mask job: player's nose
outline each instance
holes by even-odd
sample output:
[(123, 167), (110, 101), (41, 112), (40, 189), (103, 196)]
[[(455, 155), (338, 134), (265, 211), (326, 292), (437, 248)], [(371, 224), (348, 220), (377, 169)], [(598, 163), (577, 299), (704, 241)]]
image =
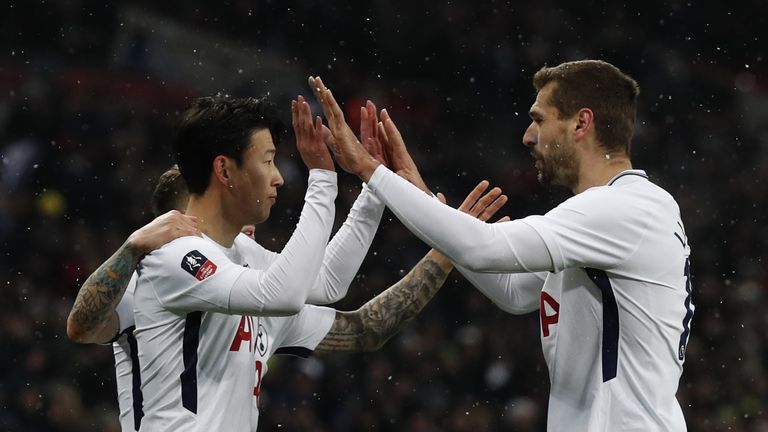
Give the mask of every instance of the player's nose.
[(536, 145), (538, 141), (538, 133), (535, 128), (533, 121), (526, 130), (523, 136), (523, 143), (525, 146), (530, 148)]
[(284, 180), (279, 170), (280, 169), (275, 168), (275, 175), (273, 179), (272, 185), (275, 187), (280, 187), (284, 184)]

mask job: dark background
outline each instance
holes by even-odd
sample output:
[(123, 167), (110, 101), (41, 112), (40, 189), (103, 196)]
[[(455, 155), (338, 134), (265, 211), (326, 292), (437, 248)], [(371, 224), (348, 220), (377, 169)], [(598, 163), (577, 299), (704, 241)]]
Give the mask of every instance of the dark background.
[[(514, 217), (545, 212), (568, 196), (567, 191), (540, 186), (521, 139), (535, 95), (530, 78), (542, 65), (595, 57), (614, 63), (639, 81), (642, 89), (632, 161), (678, 199), (691, 243), (696, 308), (687, 359), (678, 394), (691, 431), (768, 431), (768, 362), (766, 276), (766, 203), (768, 147), (767, 3), (763, 1), (529, 2), (395, 2), (169, 1), (11, 0), (0, 5), (0, 158), (0, 431), (116, 431), (117, 417), (111, 349), (99, 346), (78, 346), (65, 339), (65, 320), (80, 283), (136, 229), (150, 220), (148, 199), (157, 176), (171, 163), (168, 142), (176, 116), (194, 97), (220, 92), (238, 95), (271, 94), (290, 125), (288, 99), (307, 92), (306, 76), (320, 74), (344, 104), (351, 125), (366, 97), (387, 108), (396, 120), (427, 182), (456, 205), (480, 179), (490, 179), (511, 197), (502, 213)], [(455, 273), (422, 315), (378, 352), (301, 360), (274, 358), (264, 384), (260, 430), (501, 431), (543, 431), (549, 382), (540, 347), (537, 315), (511, 316), (503, 313)], [(352, 310), (400, 278), (428, 250), (387, 212), (376, 240), (348, 296), (336, 307)], [(278, 165), (287, 181), (269, 222), (258, 227), (257, 237), (264, 246), (280, 251), (295, 225), (307, 178), (290, 135), (279, 147)], [(358, 180), (342, 174), (337, 226), (359, 191)]]

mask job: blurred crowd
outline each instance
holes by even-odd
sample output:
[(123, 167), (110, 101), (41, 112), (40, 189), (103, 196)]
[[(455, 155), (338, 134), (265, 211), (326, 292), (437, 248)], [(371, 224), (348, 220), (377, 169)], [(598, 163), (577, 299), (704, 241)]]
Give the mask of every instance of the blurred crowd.
[[(65, 320), (80, 284), (132, 231), (150, 220), (149, 197), (158, 175), (172, 163), (168, 142), (178, 113), (194, 97), (219, 92), (241, 95), (269, 94), (283, 109), (289, 126), (289, 99), (306, 91), (306, 75), (321, 75), (343, 102), (351, 124), (356, 124), (358, 107), (370, 98), (393, 114), (427, 183), (455, 204), (482, 178), (502, 187), (511, 199), (501, 213), (514, 217), (543, 213), (567, 197), (569, 192), (540, 186), (521, 140), (534, 94), (530, 78), (539, 67), (582, 58), (599, 58), (614, 63), (638, 80), (642, 90), (632, 161), (678, 199), (691, 245), (696, 313), (678, 396), (691, 431), (768, 432), (768, 273), (763, 258), (768, 250), (768, 168), (768, 71), (764, 38), (768, 4), (755, 0), (728, 5), (652, 1), (634, 5), (594, 1), (566, 6), (550, 0), (520, 6), (513, 2), (338, 2), (264, 2), (32, 0), (11, 1), (0, 12), (0, 301), (0, 431), (118, 431), (112, 353), (110, 347), (74, 345), (65, 338)], [(260, 430), (311, 431), (544, 431), (549, 382), (540, 347), (537, 315), (507, 316), (454, 272), (439, 294), (415, 321), (378, 352), (300, 359), (279, 356), (271, 361), (261, 397)], [(340, 309), (354, 309), (403, 276), (428, 250), (387, 212), (370, 252)], [(286, 180), (270, 220), (256, 229), (259, 243), (279, 251), (293, 232), (307, 178), (289, 133), (279, 148), (277, 163)], [(361, 188), (358, 180), (341, 174), (337, 227)]]

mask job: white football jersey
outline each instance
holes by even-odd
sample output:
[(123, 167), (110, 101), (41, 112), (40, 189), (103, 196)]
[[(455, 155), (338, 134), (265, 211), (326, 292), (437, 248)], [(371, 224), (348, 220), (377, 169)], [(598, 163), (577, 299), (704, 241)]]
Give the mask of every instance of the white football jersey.
[(550, 373), (551, 386), (547, 431), (636, 431), (640, 432), (685, 431), (686, 425), (676, 397), (694, 307), (692, 303), (689, 258), (690, 251), (677, 204), (670, 194), (649, 181), (644, 171), (630, 170), (621, 173), (605, 186), (591, 188), (567, 200), (543, 216), (531, 216), (521, 220), (538, 231), (553, 258), (554, 270), (545, 281), (540, 300), (541, 342)]
[(143, 414), (142, 403), (140, 372), (138, 364), (138, 353), (134, 334), (135, 325), (133, 309), (133, 298), (138, 275), (134, 272), (131, 277), (123, 297), (116, 309), (119, 319), (120, 327), (118, 336), (112, 344), (115, 361), (116, 383), (120, 413), (119, 421), (123, 432), (138, 431)]
[[(307, 298), (307, 304), (325, 304), (334, 302), (344, 297), (351, 282), (354, 278), (377, 230), (384, 206), (364, 184), (361, 192), (344, 223), (326, 248), (320, 273)], [(134, 272), (124, 295), (116, 310), (120, 323), (120, 330), (117, 339), (113, 342), (121, 428), (125, 431), (139, 430), (143, 413), (143, 396), (141, 388), (141, 370), (139, 365), (134, 316), (134, 293), (138, 276)], [(307, 308), (293, 318), (259, 322), (259, 326), (273, 339), (267, 345), (276, 349), (283, 343), (294, 343), (298, 351), (289, 349), (287, 354), (306, 354), (308, 345), (313, 345), (312, 338), (316, 330), (324, 335), (322, 324), (317, 328), (318, 320), (309, 330), (297, 325), (320, 313), (315, 309)], [(236, 239), (237, 253), (221, 247), (225, 255), (241, 260), (241, 253), (249, 259), (241, 261), (243, 265), (264, 269), (277, 261), (280, 254), (265, 249), (252, 240), (240, 236)], [(197, 256), (185, 257), (186, 269), (197, 268), (193, 275), (201, 280), (216, 273), (217, 269), (197, 260)], [(260, 378), (266, 371), (265, 359), (258, 356), (258, 350), (257, 355), (256, 375), (260, 387)], [(257, 317), (246, 322), (241, 320), (240, 324), (249, 326)], [(324, 174), (310, 171), (310, 177)], [(306, 229), (321, 229), (315, 225), (309, 225)], [(237, 273), (243, 267), (235, 266), (233, 271)]]
[(268, 360), (273, 355), (290, 355), (307, 358), (328, 333), (335, 318), (336, 310), (331, 308), (307, 305), (296, 315), (285, 317), (245, 317), (251, 320), (249, 324), (255, 330), (253, 352), (255, 356), (256, 384), (253, 390), (253, 416), (252, 424), (254, 429), (258, 423), (258, 407), (262, 380), (268, 369)]
[[(686, 425), (676, 398), (693, 312), (689, 260), (690, 250), (676, 201), (667, 192), (650, 182), (642, 170), (627, 170), (614, 177), (606, 186), (593, 187), (571, 198), (543, 216), (534, 216), (499, 224), (486, 224), (433, 200), (383, 166), (379, 166), (367, 183), (414, 234), (455, 261), (474, 283), (488, 284), (480, 289), (508, 312), (517, 313), (540, 309), (542, 347), (550, 371), (551, 389), (548, 411), (548, 431), (613, 431), (686, 431)], [(514, 275), (548, 270), (542, 286), (538, 273), (520, 279)]]
[(268, 357), (282, 346), (307, 355), (322, 339), (330, 328), (336, 312), (331, 309), (306, 306), (299, 314), (288, 317), (270, 318), (233, 315), (217, 312), (226, 310), (229, 300), (229, 290), (245, 268), (264, 269), (272, 259), (270, 254), (247, 236), (240, 234), (231, 248), (226, 248), (207, 238), (187, 237), (176, 239), (144, 258), (138, 270), (139, 278), (134, 298), (136, 326), (144, 403), (144, 416), (141, 422), (141, 430), (206, 431), (220, 430), (235, 431), (256, 431), (258, 414), (253, 408)]

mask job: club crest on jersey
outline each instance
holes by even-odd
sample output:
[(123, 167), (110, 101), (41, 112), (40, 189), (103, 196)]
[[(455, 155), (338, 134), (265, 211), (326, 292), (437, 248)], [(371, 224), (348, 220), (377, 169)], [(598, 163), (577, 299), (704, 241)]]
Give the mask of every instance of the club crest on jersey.
[(214, 274), (217, 268), (216, 264), (214, 263), (197, 250), (193, 250), (185, 255), (181, 263), (181, 267), (187, 272), (200, 281), (201, 281)]
[(268, 349), (268, 336), (265, 328), (260, 322), (257, 327), (256, 349), (261, 356), (266, 356)]

